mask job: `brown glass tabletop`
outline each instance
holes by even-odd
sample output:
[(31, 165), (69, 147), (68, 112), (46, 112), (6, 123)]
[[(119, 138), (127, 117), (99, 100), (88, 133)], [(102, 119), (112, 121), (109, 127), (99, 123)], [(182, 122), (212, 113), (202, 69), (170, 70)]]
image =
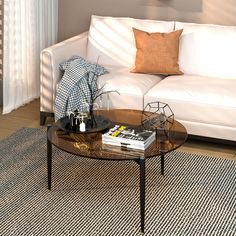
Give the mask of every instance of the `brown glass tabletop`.
[[(161, 174), (164, 175), (164, 160), (165, 154), (174, 150), (184, 144), (187, 138), (187, 132), (184, 126), (176, 120), (172, 120), (171, 124), (168, 130), (161, 129), (157, 129), (155, 141), (146, 149), (144, 151), (131, 149), (124, 149), (118, 146), (108, 145), (102, 143), (102, 132), (87, 133), (75, 133), (66, 131), (61, 129), (59, 121), (48, 127), (47, 138), (47, 149), (48, 171), (48, 189), (51, 189), (52, 154), (52, 144), (63, 151), (74, 154), (81, 157), (108, 160), (134, 160), (139, 164), (140, 172), (140, 197), (141, 219), (141, 232), (144, 232), (145, 190), (145, 160), (148, 158), (161, 156)], [(97, 115), (99, 115), (108, 118), (111, 122), (111, 127), (115, 124), (122, 124), (136, 126), (140, 126), (143, 121), (143, 115), (142, 111), (134, 110), (118, 110), (108, 110), (97, 111)]]
[[(57, 147), (67, 152), (83, 157), (102, 159), (125, 160), (138, 159), (142, 156), (148, 158), (161, 155), (169, 152), (174, 150), (180, 146), (184, 143), (187, 137), (187, 133), (185, 127), (177, 121), (174, 121), (167, 134), (162, 130), (157, 131), (156, 140), (144, 151), (135, 151), (122, 149), (119, 147), (110, 145), (106, 145), (102, 143), (102, 132), (99, 133), (79, 134), (62, 131), (57, 125), (53, 125), (50, 129), (48, 133), (48, 138), (51, 143)], [(135, 110), (111, 110), (109, 111), (98, 111), (99, 115), (102, 115), (108, 118), (116, 124), (136, 125), (139, 126), (142, 121), (142, 112)]]

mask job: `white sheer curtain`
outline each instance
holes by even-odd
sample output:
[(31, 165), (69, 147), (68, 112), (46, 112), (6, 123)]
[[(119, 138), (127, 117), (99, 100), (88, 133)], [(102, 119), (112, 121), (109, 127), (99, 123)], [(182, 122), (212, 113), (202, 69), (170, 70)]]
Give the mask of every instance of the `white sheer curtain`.
[(56, 43), (57, 37), (58, 0), (4, 0), (4, 39), (3, 74), (3, 113), (8, 113), (22, 105), (27, 103), (34, 99), (39, 97), (40, 89), (40, 51), (44, 48)]

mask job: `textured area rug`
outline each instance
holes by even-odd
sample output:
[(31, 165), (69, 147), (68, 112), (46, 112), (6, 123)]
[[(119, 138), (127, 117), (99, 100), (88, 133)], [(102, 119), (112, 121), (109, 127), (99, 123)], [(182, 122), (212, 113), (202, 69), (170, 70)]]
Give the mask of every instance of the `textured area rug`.
[[(124, 162), (106, 161), (87, 159), (68, 154), (56, 148), (53, 148), (53, 174), (52, 191), (47, 191), (46, 146), (46, 131), (42, 129), (23, 128), (0, 143), (0, 236), (7, 236), (11, 235), (18, 236), (41, 236), (99, 235), (140, 235), (139, 192), (139, 169), (137, 163), (130, 161)], [(236, 235), (236, 161), (184, 153), (176, 151), (166, 155), (165, 176), (160, 176), (160, 161), (158, 157), (147, 160), (146, 171), (146, 212), (145, 235)]]

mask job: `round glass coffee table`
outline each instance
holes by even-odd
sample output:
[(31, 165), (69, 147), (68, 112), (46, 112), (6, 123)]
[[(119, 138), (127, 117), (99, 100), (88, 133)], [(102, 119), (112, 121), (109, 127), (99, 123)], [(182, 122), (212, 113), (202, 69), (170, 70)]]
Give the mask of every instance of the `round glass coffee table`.
[[(141, 232), (144, 233), (145, 213), (145, 162), (146, 158), (161, 157), (161, 174), (164, 175), (164, 162), (165, 154), (174, 150), (184, 144), (188, 136), (185, 128), (182, 124), (175, 120), (173, 120), (170, 128), (169, 128), (167, 133), (162, 130), (157, 130), (155, 141), (146, 149), (142, 151), (124, 149), (120, 147), (111, 145), (103, 144), (102, 141), (102, 132), (86, 133), (74, 133), (65, 131), (60, 128), (59, 121), (52, 125), (48, 125), (47, 138), (47, 156), (48, 178), (48, 189), (51, 190), (52, 162), (52, 145), (64, 151), (81, 157), (82, 158), (90, 158), (106, 160), (113, 160), (121, 161), (132, 160), (139, 164), (140, 178), (140, 204), (141, 226)], [(134, 110), (124, 110), (116, 109), (114, 110), (103, 110), (97, 111), (97, 114), (107, 118), (111, 121), (112, 126), (115, 124), (120, 124), (136, 126), (142, 125), (143, 115), (142, 111)]]

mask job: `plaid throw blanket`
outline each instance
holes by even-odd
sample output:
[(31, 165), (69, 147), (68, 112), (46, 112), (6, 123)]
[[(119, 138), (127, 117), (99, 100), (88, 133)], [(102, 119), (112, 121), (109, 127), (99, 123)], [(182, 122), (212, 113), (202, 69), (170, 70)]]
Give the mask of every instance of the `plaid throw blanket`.
[(75, 56), (60, 64), (60, 69), (64, 73), (62, 78), (58, 85), (55, 102), (55, 121), (65, 116), (69, 114), (68, 113), (77, 109), (81, 111), (86, 111), (87, 107), (86, 105), (90, 100), (90, 96), (91, 92), (89, 89), (89, 84), (93, 91), (94, 90), (97, 89), (97, 80), (98, 76), (109, 72), (105, 68), (94, 63), (92, 63), (79, 56)]

